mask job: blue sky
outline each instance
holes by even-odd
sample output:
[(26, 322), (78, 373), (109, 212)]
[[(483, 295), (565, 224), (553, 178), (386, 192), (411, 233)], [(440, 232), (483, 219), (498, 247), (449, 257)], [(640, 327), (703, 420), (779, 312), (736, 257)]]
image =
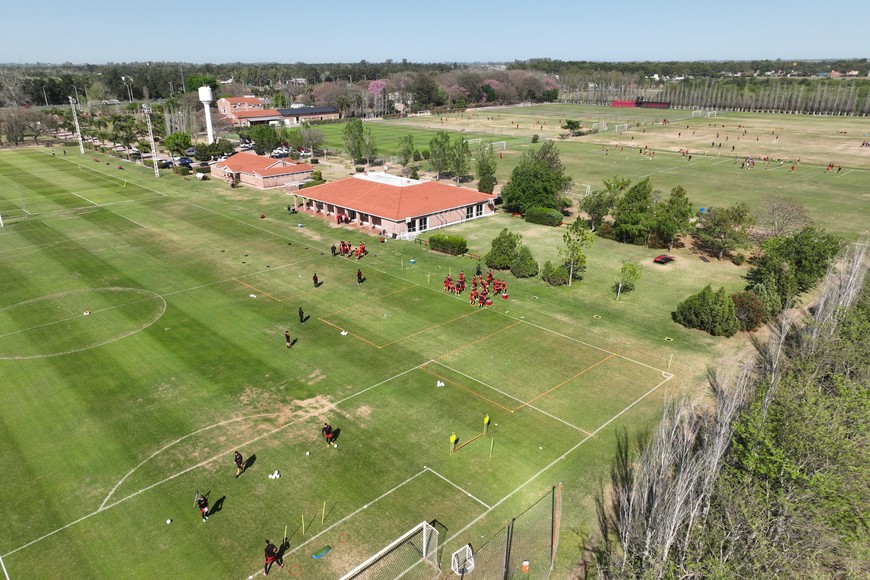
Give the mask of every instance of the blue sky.
[(94, 63), (143, 61), (222, 62), (382, 62), (388, 59), (421, 62), (508, 61), (542, 57), (564, 60), (627, 61), (861, 58), (870, 56), (870, 0), (840, 0), (836, 2), (767, 0), (752, 2), (676, 2), (672, 0), (525, 0), (444, 0), (432, 2), (368, 2), (361, 0), (251, 2), (220, 0), (186, 2), (159, 0), (132, 2), (81, 0), (75, 2), (15, 0), (4, 8), (6, 24), (0, 44), (0, 62)]

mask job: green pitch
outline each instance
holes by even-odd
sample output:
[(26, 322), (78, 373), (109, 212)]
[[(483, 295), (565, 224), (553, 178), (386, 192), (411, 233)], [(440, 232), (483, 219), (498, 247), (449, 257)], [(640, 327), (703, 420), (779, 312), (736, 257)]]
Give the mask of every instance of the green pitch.
[[(598, 240), (589, 253), (589, 270), (575, 289), (548, 289), (538, 280), (509, 280), (510, 299), (481, 310), (441, 290), (446, 273), (472, 275), (476, 261), (430, 254), (416, 243), (380, 240), (304, 214), (288, 216), (283, 193), (228, 189), (224, 183), (185, 181), (171, 173), (155, 181), (152, 171), (98, 155), (49, 156), (44, 149), (0, 152), (0, 309), (0, 464), (7, 466), (0, 502), (0, 554), (12, 577), (84, 578), (177, 576), (245, 578), (261, 571), (263, 539), (277, 543), (288, 526), (285, 571), (306, 578), (337, 578), (420, 521), (437, 519), (444, 527), (441, 564), (446, 570), (451, 552), (469, 541), (478, 546), (560, 481), (566, 485), (557, 572), (565, 576), (575, 560), (580, 534), (595, 517), (591, 496), (606, 477), (617, 429), (644, 430), (657, 419), (665, 395), (703, 375), (705, 364), (740, 345), (679, 328), (668, 317), (677, 302), (709, 282), (738, 290), (745, 268), (693, 260), (687, 250), (669, 267), (646, 266), (657, 251)], [(816, 217), (833, 230), (856, 236), (866, 217), (857, 180), (867, 167), (835, 176), (803, 160), (798, 176), (777, 170), (730, 187), (740, 170), (710, 157), (691, 166), (675, 153), (648, 162), (628, 156), (617, 169), (598, 143), (560, 143), (565, 161), (579, 182), (619, 173), (637, 178), (667, 158), (652, 181), (662, 190), (682, 182), (698, 205), (739, 198), (752, 200), (781, 178), (783, 191), (818, 190), (823, 183), (841, 197)], [(556, 259), (561, 232), (502, 215), (457, 226), (474, 253), (483, 254), (501, 227), (521, 232), (539, 262)], [(609, 289), (624, 257), (642, 260), (646, 269), (636, 291), (615, 302)], [(330, 256), (329, 246), (338, 240), (365, 241), (371, 254), (359, 261)], [(190, 501), (195, 490), (206, 493), (216, 512), (203, 524)], [(338, 430), (338, 447), (327, 447), (319, 433), (324, 420)], [(237, 480), (231, 454), (237, 448), (250, 463)], [(499, 171), (508, 173), (521, 148), (508, 149)], [(309, 556), (327, 544), (333, 549), (320, 560)], [(289, 351), (283, 342), (285, 329), (297, 342)], [(450, 433), (458, 435), (457, 451), (450, 455)], [(367, 282), (356, 285), (356, 268), (362, 269)], [(522, 128), (534, 120), (529, 116), (513, 120)], [(481, 436), (486, 414), (492, 418), (487, 435)], [(299, 324), (299, 306), (309, 319)]]

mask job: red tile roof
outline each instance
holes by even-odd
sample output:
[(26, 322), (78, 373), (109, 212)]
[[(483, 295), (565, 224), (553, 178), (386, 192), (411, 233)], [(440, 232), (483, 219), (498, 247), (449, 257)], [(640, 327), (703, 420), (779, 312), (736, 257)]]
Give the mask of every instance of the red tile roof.
[(215, 167), (233, 173), (242, 173), (264, 177), (313, 172), (313, 166), (308, 164), (297, 164), (281, 159), (275, 159), (261, 156), (251, 153), (238, 153), (221, 162), (215, 163)]
[(281, 118), (281, 115), (277, 109), (251, 109), (249, 110), (235, 111), (231, 114), (237, 118), (275, 117)]
[(395, 221), (399, 221), (413, 217), (422, 216), (484, 202), (495, 199), (495, 195), (482, 193), (469, 189), (436, 182), (422, 182), (381, 174), (374, 174), (362, 176), (355, 176), (341, 180), (307, 188), (300, 194), (313, 200), (336, 205), (345, 208)]

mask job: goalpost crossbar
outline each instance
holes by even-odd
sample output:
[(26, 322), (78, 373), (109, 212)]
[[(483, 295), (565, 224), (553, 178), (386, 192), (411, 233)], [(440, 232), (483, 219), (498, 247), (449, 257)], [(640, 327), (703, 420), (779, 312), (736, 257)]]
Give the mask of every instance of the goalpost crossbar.
[(423, 562), (433, 568), (432, 578), (441, 571), (437, 561), (438, 547), (438, 529), (426, 522), (421, 522), (349, 572), (340, 578), (343, 580), (348, 580), (364, 578), (382, 578), (386, 577), (397, 578), (402, 577)]

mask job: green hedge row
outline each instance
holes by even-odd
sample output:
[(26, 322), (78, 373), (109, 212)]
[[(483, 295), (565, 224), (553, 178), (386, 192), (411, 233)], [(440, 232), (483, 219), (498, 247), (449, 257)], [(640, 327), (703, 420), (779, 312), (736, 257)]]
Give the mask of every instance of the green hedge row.
[(524, 218), (526, 222), (550, 226), (554, 227), (558, 226), (562, 223), (563, 215), (558, 210), (542, 207), (531, 207), (526, 212)]
[(429, 247), (434, 250), (453, 255), (460, 255), (465, 254), (468, 250), (467, 240), (459, 236), (440, 234), (435, 234), (429, 237)]

